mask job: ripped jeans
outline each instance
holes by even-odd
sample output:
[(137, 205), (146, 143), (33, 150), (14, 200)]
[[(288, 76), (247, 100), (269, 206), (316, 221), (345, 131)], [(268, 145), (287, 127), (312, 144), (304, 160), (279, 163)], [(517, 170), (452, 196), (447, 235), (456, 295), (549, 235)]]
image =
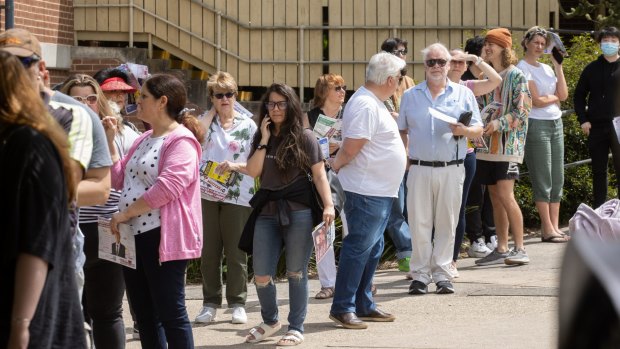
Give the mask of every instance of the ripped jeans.
[(261, 313), (264, 324), (272, 325), (279, 322), (276, 286), (273, 280), (283, 247), (284, 249), (289, 291), (289, 304), (290, 308), (288, 318), (289, 325), (288, 329), (304, 332), (303, 324), (307, 313), (308, 293), (308, 281), (307, 270), (309, 261), (313, 248), (311, 233), (313, 228), (312, 218), (310, 209), (291, 212), (289, 227), (280, 227), (277, 216), (259, 216), (256, 223), (253, 244), (253, 268), (255, 276), (271, 276), (270, 280), (265, 283), (255, 282), (257, 293), (261, 307)]

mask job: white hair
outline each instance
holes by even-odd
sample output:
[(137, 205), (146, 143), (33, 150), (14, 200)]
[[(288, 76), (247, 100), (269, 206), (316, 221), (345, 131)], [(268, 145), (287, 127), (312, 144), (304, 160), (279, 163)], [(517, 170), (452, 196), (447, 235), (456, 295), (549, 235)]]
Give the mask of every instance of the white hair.
[(423, 60), (426, 61), (428, 56), (431, 52), (435, 51), (439, 52), (443, 54), (445, 59), (449, 62), (451, 59), (451, 55), (449, 51), (446, 46), (441, 43), (437, 42), (437, 43), (432, 44), (422, 50), (421, 52), (423, 56)]
[(385, 52), (381, 52), (372, 56), (366, 70), (366, 81), (379, 85), (383, 85), (390, 76), (396, 76), (406, 66), (406, 62), (402, 59), (390, 53)]

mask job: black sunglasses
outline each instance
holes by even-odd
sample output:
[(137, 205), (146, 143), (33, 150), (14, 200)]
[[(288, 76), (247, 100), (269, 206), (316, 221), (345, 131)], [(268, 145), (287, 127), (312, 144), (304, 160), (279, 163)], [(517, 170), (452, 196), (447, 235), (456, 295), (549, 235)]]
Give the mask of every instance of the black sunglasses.
[(346, 92), (346, 90), (347, 86), (345, 85), (341, 86), (335, 86), (334, 89), (336, 92), (340, 92), (341, 91)]
[(443, 67), (447, 64), (447, 60), (441, 59), (429, 59), (425, 61), (426, 66), (429, 67), (434, 67), (435, 65), (439, 65), (439, 67)]
[(40, 61), (40, 57), (39, 57), (36, 55), (31, 55), (33, 56), (23, 57), (18, 57), (22, 64), (25, 68), (29, 68), (34, 64)]
[(228, 98), (226, 99), (231, 99), (236, 94), (233, 92), (228, 92), (226, 93), (219, 93), (212, 95), (217, 99), (222, 99), (224, 97)]
[(399, 50), (393, 50), (391, 53), (394, 55), (403, 55), (403, 56), (407, 54), (408, 52), (408, 50), (406, 49), (403, 49)]

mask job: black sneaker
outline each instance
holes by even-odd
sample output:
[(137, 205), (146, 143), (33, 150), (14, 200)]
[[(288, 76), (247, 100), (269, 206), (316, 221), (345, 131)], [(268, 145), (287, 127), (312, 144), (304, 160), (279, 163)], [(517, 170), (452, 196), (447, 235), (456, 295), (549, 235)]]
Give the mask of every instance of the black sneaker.
[(450, 281), (440, 281), (436, 283), (436, 293), (439, 294), (453, 294), (455, 291), (453, 286)]
[(424, 283), (418, 280), (415, 280), (411, 282), (409, 289), (408, 294), (413, 295), (421, 295), (426, 294), (428, 290), (428, 286)]

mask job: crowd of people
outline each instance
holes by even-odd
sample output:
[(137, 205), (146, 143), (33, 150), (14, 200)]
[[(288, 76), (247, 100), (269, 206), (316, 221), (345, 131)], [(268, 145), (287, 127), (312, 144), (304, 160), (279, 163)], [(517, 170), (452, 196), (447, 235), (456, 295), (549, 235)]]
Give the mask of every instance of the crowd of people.
[[(433, 43), (421, 52), (426, 80), (416, 85), (406, 72), (407, 40), (388, 38), (367, 65), (365, 81), (344, 104), (347, 88), (343, 76), (332, 73), (317, 78), (313, 107), (305, 113), (293, 87), (277, 82), (267, 88), (255, 118), (237, 103), (238, 87), (233, 75), (220, 71), (210, 77), (207, 85), (211, 108), (202, 114), (191, 108), (183, 81), (173, 75), (157, 74), (147, 78), (136, 93), (137, 117), (144, 125), (142, 134), (128, 119), (127, 97), (138, 90), (121, 69), (106, 69), (92, 76), (77, 73), (52, 90), (38, 39), (24, 29), (10, 29), (0, 35), (0, 156), (3, 201), (0, 216), (6, 227), (0, 291), (0, 346), (11, 348), (86, 347), (87, 330), (92, 325), (92, 339), (98, 348), (125, 348), (122, 296), (127, 293), (135, 329), (144, 348), (194, 348), (191, 321), (185, 305), (185, 274), (189, 260), (200, 258), (203, 304), (194, 322), (212, 323), (224, 301), (232, 311), (231, 324), (247, 324), (248, 255), (252, 255), (254, 279), (263, 321), (249, 330), (244, 342), (257, 343), (277, 334), (284, 324), (280, 318), (275, 280), (280, 256), (284, 256), (289, 292), (288, 326), (276, 345), (293, 346), (303, 342), (309, 295), (308, 268), (314, 245), (312, 231), (320, 222), (329, 228), (339, 216), (343, 224), (343, 240), (337, 257), (331, 245), (317, 265), (321, 286), (316, 299), (333, 299), (328, 317), (344, 329), (366, 329), (369, 322), (393, 322), (396, 316), (376, 307), (373, 277), (384, 248), (384, 232), (394, 241), (399, 268), (410, 280), (409, 295), (424, 295), (433, 283), (437, 294), (454, 294), (453, 279), (459, 276), (457, 262), (464, 235), (470, 240), (469, 255), (479, 267), (496, 264), (523, 265), (531, 262), (524, 245), (523, 217), (513, 191), (522, 161), (528, 164), (543, 242), (562, 243), (570, 240), (558, 227), (564, 175), (564, 141), (560, 103), (569, 97), (560, 54), (551, 55), (552, 67), (540, 61), (551, 39), (547, 30), (536, 25), (526, 32), (521, 43), (525, 57), (517, 61), (510, 30), (498, 27), (467, 41), (463, 50)], [(620, 30), (608, 26), (597, 35), (603, 54), (583, 71), (575, 91), (575, 108), (593, 159), (594, 207), (601, 205), (607, 196), (607, 160), (611, 149), (616, 174), (620, 173), (620, 145), (611, 120), (620, 113), (612, 101), (618, 90)], [(117, 246), (114, 254), (120, 257), (120, 231), (128, 230), (134, 238), (135, 269), (99, 258), (100, 220), (107, 219)], [(340, 126), (323, 144), (313, 131), (322, 118)]]

